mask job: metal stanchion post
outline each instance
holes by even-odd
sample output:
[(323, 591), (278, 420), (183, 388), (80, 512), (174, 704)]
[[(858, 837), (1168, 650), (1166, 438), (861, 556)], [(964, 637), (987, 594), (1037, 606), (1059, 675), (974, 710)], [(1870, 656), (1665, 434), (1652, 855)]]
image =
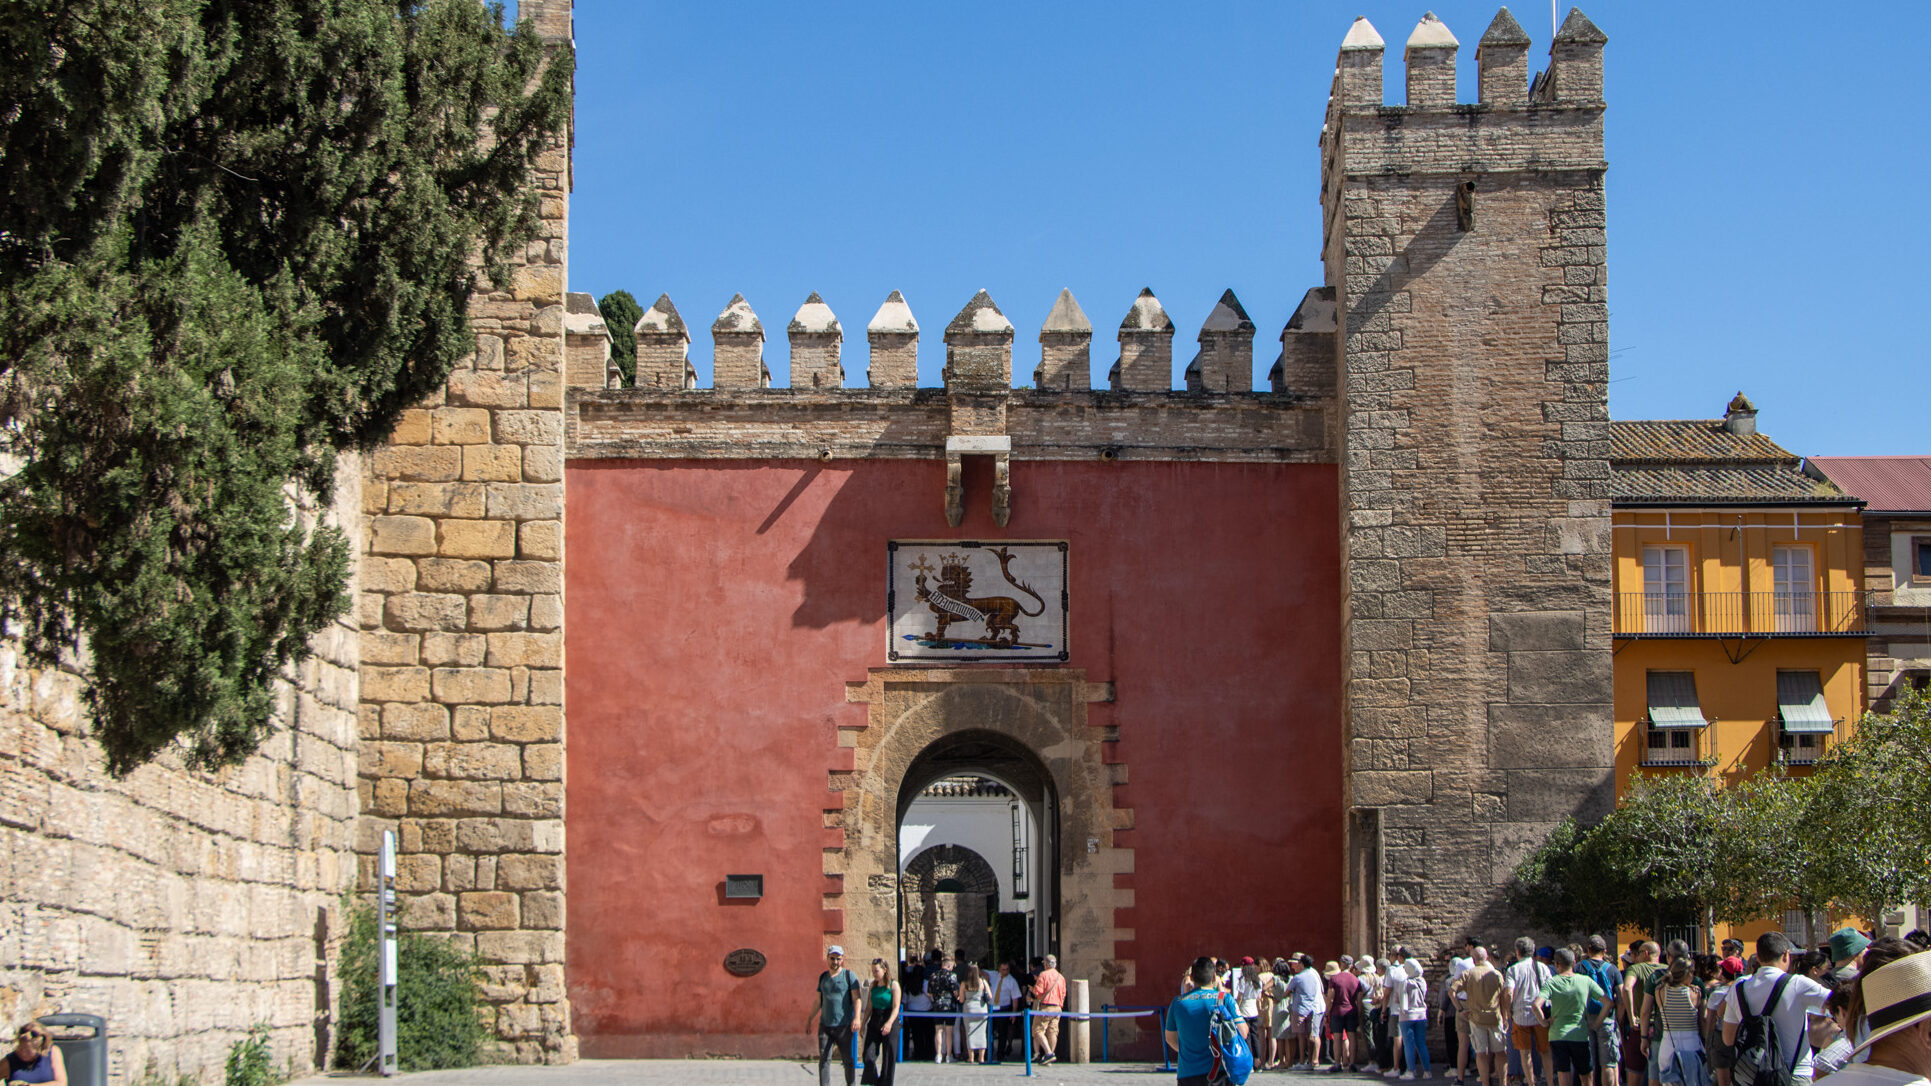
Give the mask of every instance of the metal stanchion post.
[(1033, 1014), (1032, 1008), (1027, 1008), (1023, 1021), (1025, 1032), (1024, 1044), (1026, 1076), (1031, 1077), (1033, 1073), (1033, 1032), (1031, 1023)]

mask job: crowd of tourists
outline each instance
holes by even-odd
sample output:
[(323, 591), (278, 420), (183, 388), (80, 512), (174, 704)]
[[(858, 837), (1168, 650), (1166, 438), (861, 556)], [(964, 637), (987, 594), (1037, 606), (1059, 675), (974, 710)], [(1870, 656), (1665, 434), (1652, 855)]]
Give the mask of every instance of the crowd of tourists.
[[(1931, 934), (1876, 940), (1847, 927), (1813, 950), (1796, 950), (1783, 934), (1768, 933), (1752, 947), (1725, 939), (1718, 954), (1694, 954), (1686, 943), (1634, 942), (1619, 956), (1600, 935), (1569, 946), (1539, 946), (1524, 937), (1503, 952), (1471, 937), (1429, 966), (1403, 945), (1383, 957), (1343, 955), (1318, 965), (1306, 953), (1263, 959), (1201, 959), (1181, 982), (1182, 1007), (1189, 995), (1211, 987), (1250, 1043), (1257, 1069), (1375, 1073), (1406, 1081), (1441, 1077), (1461, 1086), (1741, 1086), (1811, 1082), (1865, 1062), (1875, 1040), (1915, 1009), (1931, 1019)], [(1921, 953), (1888, 976), (1901, 1008), (1881, 1016), (1864, 977)], [(1866, 1086), (1906, 1086), (1931, 1071), (1930, 1025), (1924, 1032), (1926, 1066), (1895, 1080), (1860, 1070)], [(1182, 1084), (1201, 1072), (1202, 1046), (1180, 1044)], [(1177, 1010), (1169, 1013), (1167, 1038), (1185, 1037)], [(1759, 1075), (1764, 1059), (1776, 1066)]]
[(1035, 956), (1026, 970), (1019, 961), (1002, 962), (994, 975), (972, 961), (961, 968), (953, 955), (938, 948), (899, 966), (875, 957), (864, 980), (845, 967), (842, 946), (828, 948), (828, 969), (821, 974), (812, 1016), (817, 1022), (820, 1086), (830, 1086), (831, 1061), (841, 1061), (847, 1086), (854, 1082), (853, 1038), (860, 1038), (858, 1057), (865, 1086), (892, 1086), (901, 1046), (907, 1061), (980, 1064), (1009, 1058), (1015, 1046), (1023, 1042), (1027, 1008), (1041, 1013), (1031, 1019), (1033, 1059), (1046, 1065), (1055, 1062), (1067, 985), (1054, 955)]
[[(1257, 1070), (1374, 1073), (1405, 1081), (1443, 1077), (1458, 1086), (1801, 1086), (1832, 1076), (1832, 1086), (1931, 1086), (1931, 934), (1876, 939), (1846, 927), (1813, 950), (1798, 950), (1782, 933), (1765, 933), (1752, 946), (1726, 939), (1717, 954), (1694, 954), (1685, 942), (1635, 941), (1619, 956), (1600, 935), (1568, 946), (1540, 946), (1524, 937), (1504, 951), (1470, 938), (1429, 966), (1406, 946), (1394, 946), (1386, 957), (1345, 955), (1320, 963), (1301, 953), (1271, 959), (1195, 960), (1163, 1022), (1183, 1086), (1209, 1081), (1207, 1022), (1222, 1016), (1249, 1040)], [(842, 1061), (847, 1086), (854, 1078), (853, 1038), (859, 1036), (864, 1083), (891, 1086), (901, 1037), (907, 1059), (978, 1063), (1007, 1058), (1025, 1020), (994, 1014), (1034, 1009), (1032, 1049), (1036, 1062), (1053, 1063), (1067, 984), (1052, 956), (1034, 959), (1030, 971), (1005, 962), (994, 975), (937, 950), (902, 967), (876, 958), (864, 980), (844, 967), (842, 949), (833, 946), (815, 1001), (821, 1086), (830, 1086), (831, 1062)]]

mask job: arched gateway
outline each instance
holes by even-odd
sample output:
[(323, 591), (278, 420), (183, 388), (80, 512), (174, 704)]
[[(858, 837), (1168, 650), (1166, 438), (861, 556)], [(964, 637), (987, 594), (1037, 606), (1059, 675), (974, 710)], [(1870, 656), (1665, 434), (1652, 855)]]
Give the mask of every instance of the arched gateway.
[[(1114, 875), (1132, 872), (1132, 852), (1115, 846), (1112, 776), (1104, 758), (1105, 735), (1087, 722), (1087, 703), (1110, 700), (1110, 685), (1088, 683), (1079, 670), (944, 670), (880, 671), (850, 695), (869, 704), (870, 725), (859, 732), (852, 771), (833, 773), (833, 784), (845, 793), (845, 848), (827, 856), (827, 868), (842, 867), (845, 939), (851, 946), (885, 950), (898, 946), (901, 921), (898, 827), (911, 802), (934, 780), (979, 771), (1007, 784), (1030, 810), (1041, 857), (1039, 883), (1028, 890), (1039, 903), (1033, 949), (1059, 954), (1070, 971), (1110, 990), (1124, 979), (1126, 967), (1115, 955), (1115, 907), (1130, 904), (1130, 891), (1117, 890)], [(910, 956), (923, 948), (905, 947)]]

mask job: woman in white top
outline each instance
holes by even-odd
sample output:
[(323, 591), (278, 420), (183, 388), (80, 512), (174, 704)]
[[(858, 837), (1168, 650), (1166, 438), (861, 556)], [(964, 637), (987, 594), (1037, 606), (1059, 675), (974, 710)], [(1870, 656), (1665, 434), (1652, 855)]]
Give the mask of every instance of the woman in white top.
[(1232, 995), (1235, 1001), (1237, 1014), (1247, 1022), (1249, 1037), (1258, 1036), (1260, 987), (1258, 969), (1251, 958), (1246, 958), (1234, 978)]

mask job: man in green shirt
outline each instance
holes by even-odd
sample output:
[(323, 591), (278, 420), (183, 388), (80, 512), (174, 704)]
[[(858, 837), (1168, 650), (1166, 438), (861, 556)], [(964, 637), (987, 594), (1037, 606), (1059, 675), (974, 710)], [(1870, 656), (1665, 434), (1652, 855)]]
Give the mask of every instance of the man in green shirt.
[[(1578, 1078), (1590, 1076), (1593, 1066), (1589, 1036), (1608, 1012), (1609, 995), (1592, 978), (1575, 972), (1575, 955), (1566, 947), (1554, 951), (1555, 975), (1542, 985), (1541, 996), (1550, 1006), (1548, 1020), (1552, 1063), (1561, 1086), (1574, 1086)], [(1600, 1005), (1596, 1014), (1589, 1014), (1589, 1003), (1594, 998)]]

